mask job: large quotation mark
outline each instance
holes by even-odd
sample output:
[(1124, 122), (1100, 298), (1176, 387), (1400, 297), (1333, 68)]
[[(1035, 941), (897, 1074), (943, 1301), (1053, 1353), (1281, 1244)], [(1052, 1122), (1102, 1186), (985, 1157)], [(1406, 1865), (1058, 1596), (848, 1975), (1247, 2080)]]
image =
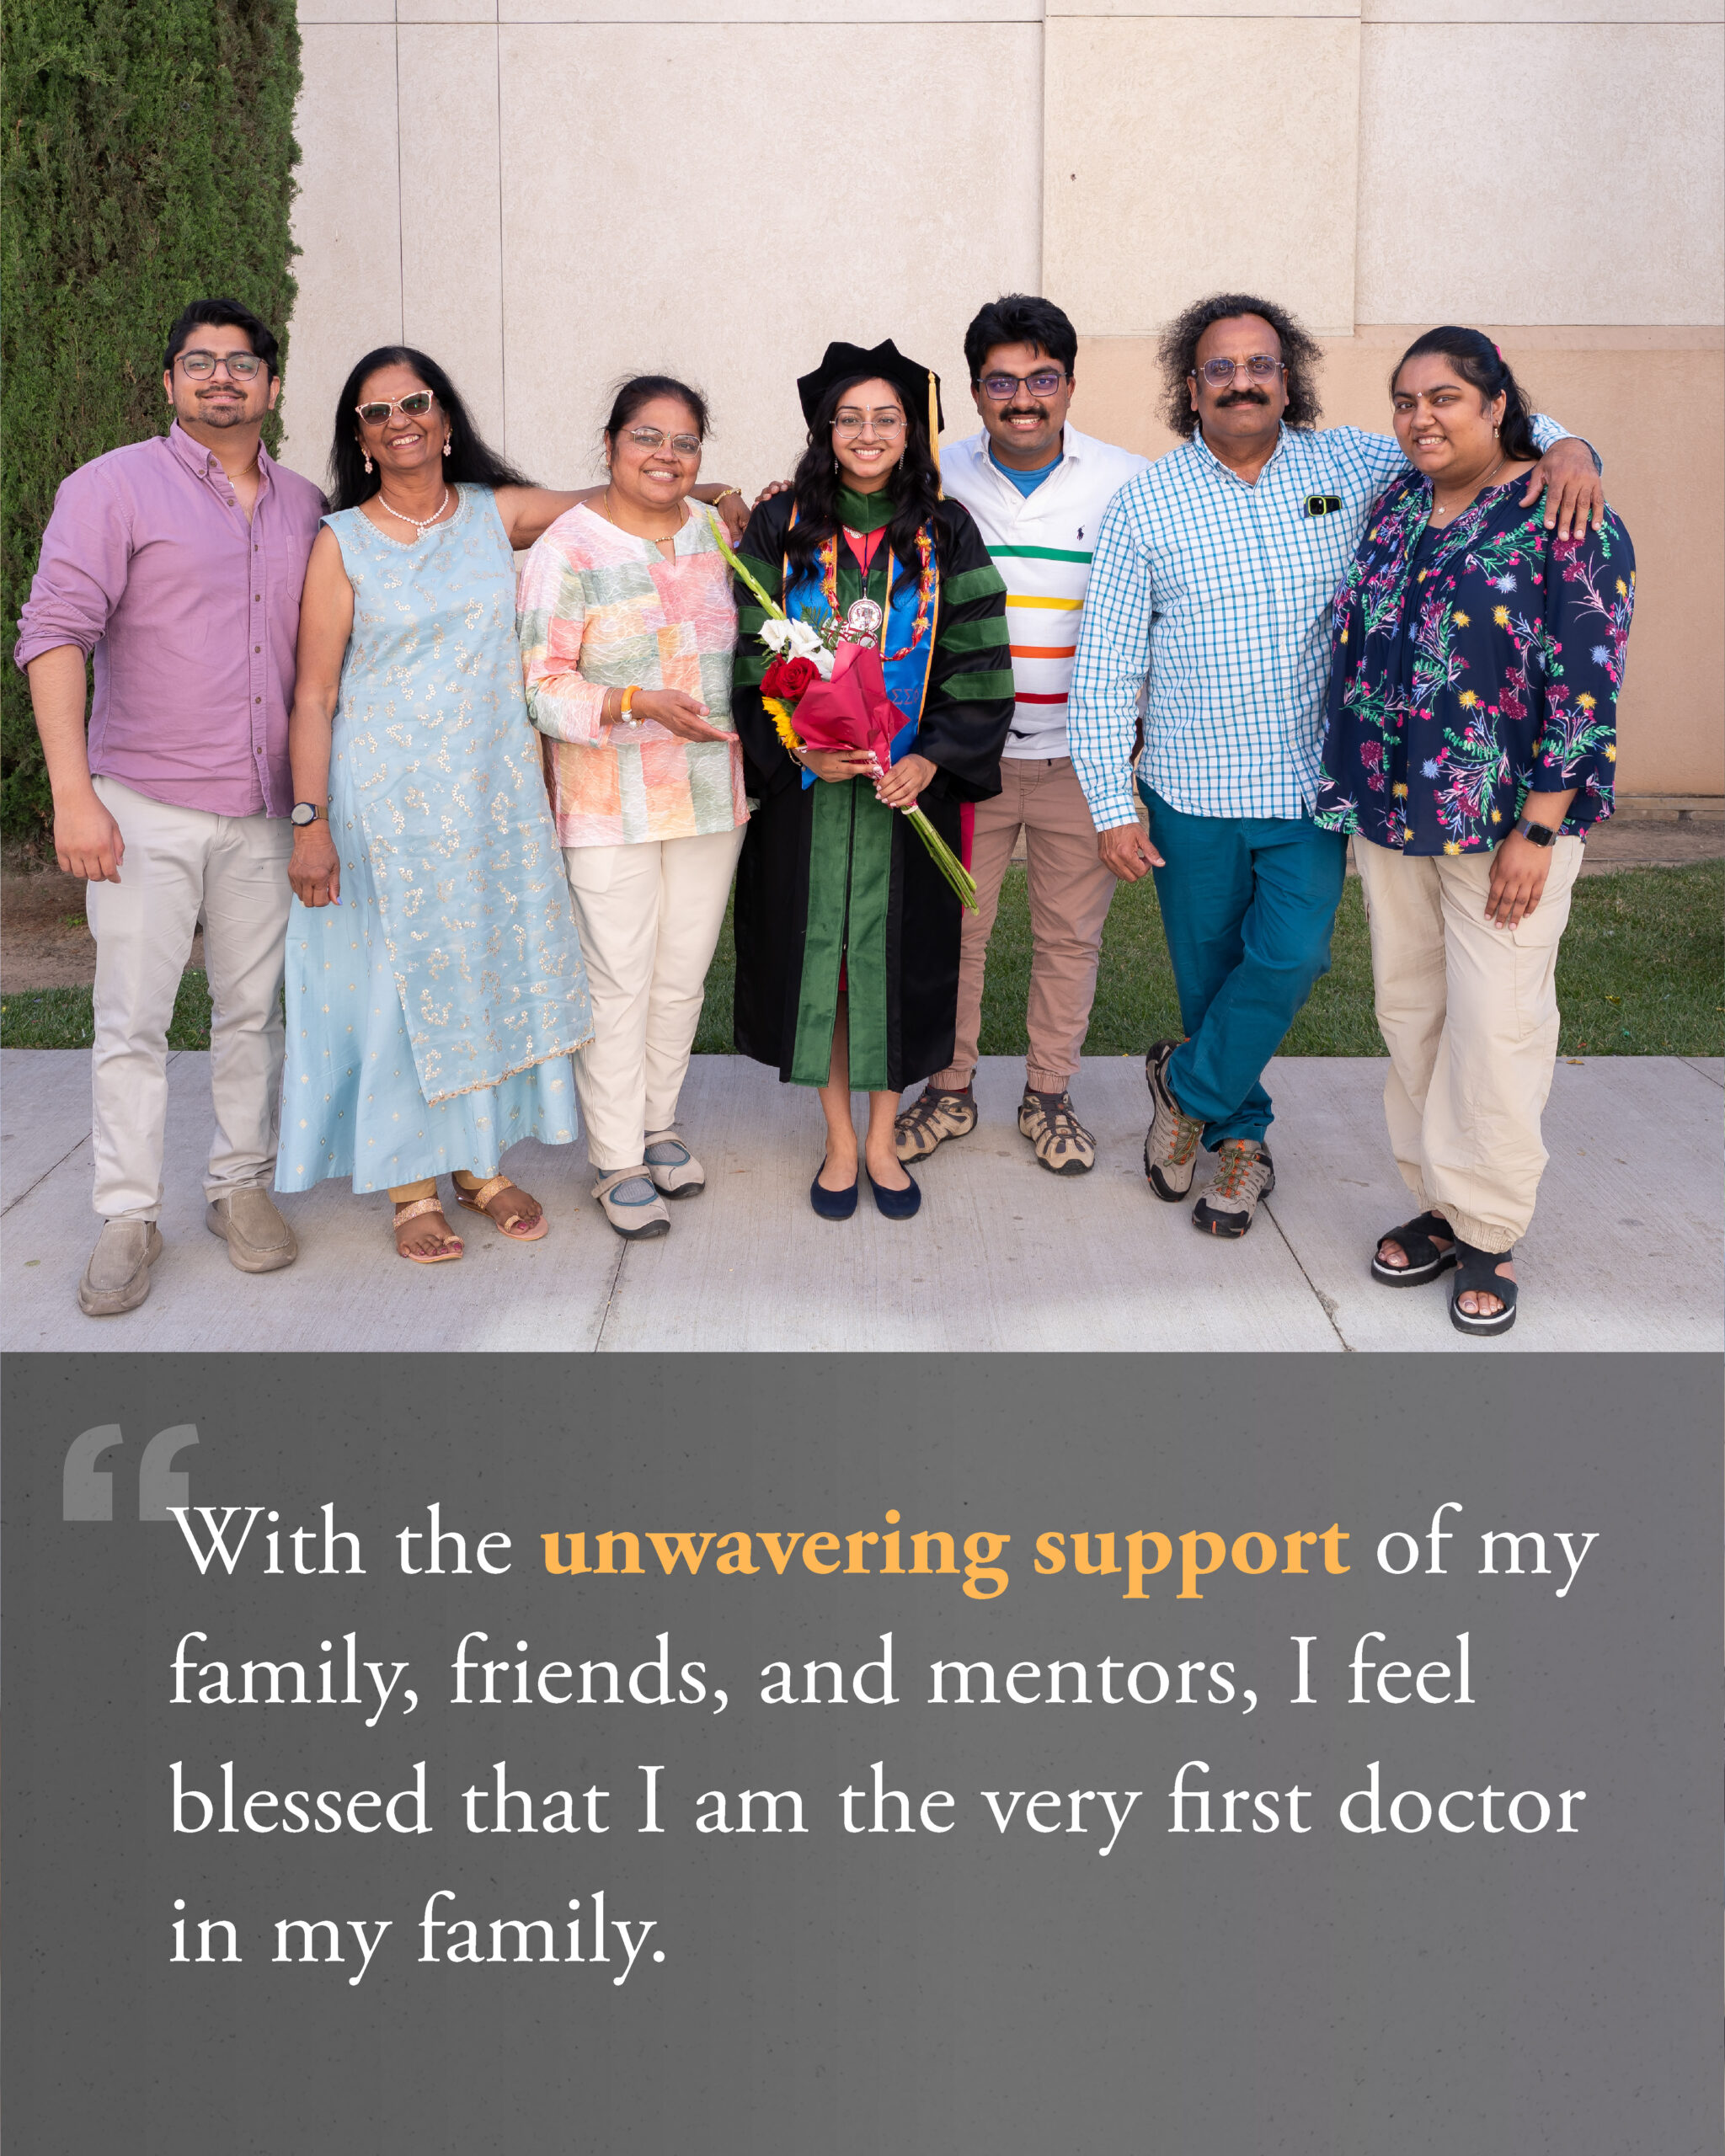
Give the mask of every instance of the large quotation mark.
[[(91, 1428), (74, 1439), (65, 1458), (62, 1481), (62, 1518), (66, 1522), (113, 1520), (113, 1473), (95, 1465), (104, 1454), (125, 1443), (120, 1424), (110, 1423)], [(151, 1439), (140, 1460), (138, 1518), (147, 1522), (163, 1522), (171, 1518), (171, 1508), (186, 1506), (190, 1502), (189, 1474), (173, 1466), (181, 1452), (200, 1442), (195, 1424), (186, 1423), (163, 1428)]]

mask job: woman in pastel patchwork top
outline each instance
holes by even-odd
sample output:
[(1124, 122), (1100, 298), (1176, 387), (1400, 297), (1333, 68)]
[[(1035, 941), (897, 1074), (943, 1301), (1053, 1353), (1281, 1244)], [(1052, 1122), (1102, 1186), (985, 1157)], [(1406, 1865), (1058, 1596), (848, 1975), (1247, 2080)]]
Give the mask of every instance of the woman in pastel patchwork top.
[(462, 1256), (437, 1198), (437, 1176), (453, 1171), (458, 1202), (515, 1241), (537, 1241), (547, 1230), (542, 1207), (500, 1171), (503, 1152), (522, 1138), (568, 1145), (579, 1129), (570, 1056), (590, 1035), (587, 981), (522, 691), (515, 628), (513, 558), (576, 498), (531, 487), (486, 447), (445, 371), (422, 353), (402, 346), (370, 352), (352, 371), (339, 398), (332, 460), (336, 506), (314, 541), (302, 598), (290, 745), (296, 803), (286, 981), (287, 1049), (277, 1188), (303, 1191), (327, 1177), (350, 1177), (355, 1192), (390, 1191), (399, 1255), (423, 1264)]
[(1588, 829), (1612, 812), (1616, 709), (1634, 596), (1634, 556), (1624, 526), (1608, 509), (1580, 538), (1558, 541), (1541, 505), (1522, 506), (1525, 476), (1537, 459), (1526, 400), (1494, 343), (1476, 330), (1446, 326), (1415, 341), (1391, 381), (1395, 428), (1413, 469), (1378, 500), (1332, 614), (1333, 654), (1317, 823), (1352, 835), (1370, 919), (1377, 1015), (1391, 1061), (1385, 1097), (1391, 1143), (1400, 1171), (1423, 1211), (1380, 1238), (1370, 1270), (1386, 1285), (1415, 1285), (1455, 1267), (1450, 1315), (1463, 1333), (1495, 1336), (1514, 1323), (1518, 1291), (1510, 1254), (1528, 1228), (1545, 1160), (1540, 1121), (1553, 1076), (1559, 1025), (1554, 969)]
[(665, 1199), (692, 1197), (704, 1188), (704, 1172), (676, 1127), (681, 1093), (748, 812), (729, 699), (736, 615), (711, 512), (688, 497), (698, 475), (708, 413), (699, 392), (665, 376), (640, 376), (619, 390), (603, 433), (608, 482), (600, 498), (558, 518), (534, 547), (520, 578), (518, 622), (529, 713), (541, 734), (552, 808), (591, 983), (595, 1034), (574, 1062), (598, 1202), (616, 1232), (631, 1240), (663, 1235), (670, 1225)]
[(844, 622), (879, 639), (885, 689), (902, 720), (888, 771), (877, 778), (861, 752), (786, 749), (762, 702), (761, 608), (745, 600), (740, 616), (746, 642), (738, 661), (737, 720), (761, 799), (738, 869), (734, 1038), (740, 1052), (778, 1068), (782, 1081), (818, 1088), (826, 1125), (826, 1154), (810, 1187), (811, 1205), (820, 1218), (846, 1219), (857, 1205), (859, 1150), (850, 1105), (852, 1088), (871, 1095), (862, 1160), (879, 1211), (896, 1219), (916, 1214), (921, 1191), (898, 1158), (894, 1124), (902, 1089), (950, 1065), (956, 1033), (961, 902), (899, 809), (917, 803), (955, 855), (965, 846), (964, 806), (1000, 791), (1000, 759), (1014, 706), (1004, 584), (967, 510), (939, 494), (937, 379), (886, 341), (870, 350), (836, 342), (798, 388), (809, 435), (790, 488), (758, 504), (741, 545), (750, 573), (793, 619)]

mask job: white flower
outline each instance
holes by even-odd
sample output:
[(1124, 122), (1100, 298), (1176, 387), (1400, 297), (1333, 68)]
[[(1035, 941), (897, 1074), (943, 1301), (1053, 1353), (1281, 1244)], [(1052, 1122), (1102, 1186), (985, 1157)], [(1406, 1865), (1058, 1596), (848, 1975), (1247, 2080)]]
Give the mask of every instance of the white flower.
[(815, 648), (804, 654), (811, 659), (821, 680), (829, 681), (832, 677), (836, 654), (817, 641)]
[(820, 658), (825, 651), (825, 646), (817, 630), (804, 619), (783, 624), (788, 633), (788, 648), (790, 655), (808, 658), (819, 663)]
[(761, 641), (770, 649), (782, 657), (790, 648), (795, 626), (782, 616), (769, 616), (759, 631)]

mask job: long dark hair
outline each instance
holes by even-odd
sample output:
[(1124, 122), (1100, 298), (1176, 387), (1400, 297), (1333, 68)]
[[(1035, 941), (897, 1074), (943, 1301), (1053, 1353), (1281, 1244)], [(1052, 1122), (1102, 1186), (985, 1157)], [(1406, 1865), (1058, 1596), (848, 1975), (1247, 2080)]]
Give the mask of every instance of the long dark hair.
[(1188, 379), (1196, 371), (1197, 347), (1204, 332), (1216, 322), (1252, 315), (1266, 321), (1276, 334), (1285, 375), (1287, 401), (1282, 422), (1292, 430), (1313, 428), (1322, 412), (1315, 380), (1322, 355), (1320, 345), (1288, 311), (1256, 296), (1236, 292), (1214, 295), (1191, 305), (1167, 328), (1158, 347), (1165, 382), (1163, 415), (1172, 431), (1188, 440), (1199, 429), (1199, 416), (1192, 405)]
[(360, 360), (350, 372), (339, 396), (329, 462), (333, 505), (337, 510), (355, 508), (380, 490), (382, 479), (377, 469), (366, 474), (355, 408), (366, 378), (386, 366), (408, 367), (434, 395), (450, 426), (450, 454), (441, 461), (445, 481), (450, 484), (466, 483), (489, 488), (534, 483), (498, 456), (480, 436), (461, 397), (446, 371), (426, 355), (414, 348), (400, 345), (375, 349)]
[(1531, 429), (1531, 408), (1526, 396), (1496, 344), (1481, 331), (1454, 324), (1435, 328), (1415, 340), (1403, 354), (1390, 379), (1392, 396), (1402, 370), (1413, 357), (1430, 354), (1447, 359), (1459, 376), (1479, 391), (1487, 406), (1502, 394), (1506, 403), (1498, 430), (1499, 446), (1505, 458), (1510, 462), (1538, 461), (1542, 456)]
[[(822, 396), (809, 428), (808, 445), (793, 475), (791, 488), (798, 515), (786, 542), (787, 558), (793, 569), (805, 570), (815, 562), (820, 548), (839, 531), (838, 497), (842, 478), (832, 448), (832, 423), (841, 403), (862, 382), (877, 377), (859, 374), (833, 384)], [(920, 574), (915, 542), (918, 530), (932, 518), (937, 546), (950, 541), (950, 524), (938, 499), (938, 475), (930, 446), (926, 419), (901, 398), (905, 408), (905, 446), (903, 456), (885, 483), (895, 512), (887, 528), (888, 542), (900, 565), (900, 583)]]

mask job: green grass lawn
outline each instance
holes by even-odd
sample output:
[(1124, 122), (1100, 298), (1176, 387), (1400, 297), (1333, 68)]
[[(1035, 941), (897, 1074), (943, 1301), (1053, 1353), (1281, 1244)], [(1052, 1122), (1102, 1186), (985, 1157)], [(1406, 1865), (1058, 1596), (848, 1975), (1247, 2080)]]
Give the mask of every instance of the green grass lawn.
[[(1624, 871), (1578, 882), (1557, 968), (1563, 1054), (1725, 1054), (1725, 862)], [(1098, 991), (1085, 1051), (1092, 1055), (1140, 1054), (1152, 1039), (1179, 1034), (1178, 1009), (1151, 880), (1119, 890), (1105, 931)], [(1358, 879), (1349, 878), (1337, 920), (1331, 969), (1284, 1039), (1284, 1053), (1304, 1055), (1376, 1055), (1383, 1052), (1372, 1009), (1370, 952)], [(981, 1044), (982, 1054), (1023, 1056), (1030, 946), (1024, 870), (1009, 870), (989, 958)], [(89, 990), (59, 990), (8, 995), (0, 1004), (0, 1046), (88, 1048), (92, 1038)], [(729, 915), (708, 979), (707, 1003), (695, 1045), (698, 1053), (731, 1053), (731, 993), (734, 960)], [(187, 973), (176, 1006), (170, 1047), (207, 1048), (210, 1006), (204, 975)]]

